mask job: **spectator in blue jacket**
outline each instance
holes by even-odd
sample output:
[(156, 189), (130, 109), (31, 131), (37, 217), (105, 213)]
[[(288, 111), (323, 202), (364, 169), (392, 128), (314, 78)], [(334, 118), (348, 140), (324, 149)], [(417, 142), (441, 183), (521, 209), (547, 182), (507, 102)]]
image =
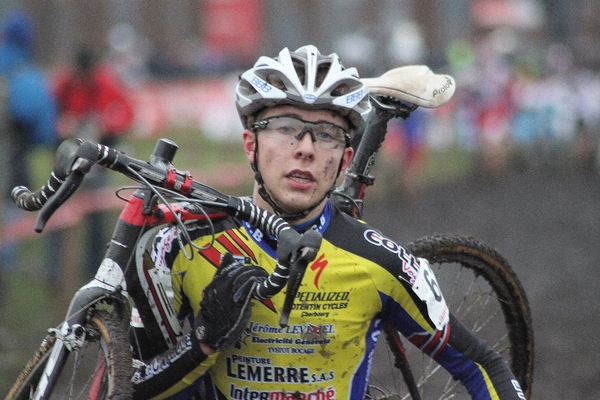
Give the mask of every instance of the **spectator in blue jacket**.
[[(3, 173), (0, 183), (2, 191), (0, 224), (15, 217), (16, 211), (8, 197), (13, 187), (19, 185), (32, 186), (29, 168), (29, 156), (32, 150), (40, 146), (50, 147), (57, 144), (56, 126), (56, 108), (46, 75), (33, 62), (33, 45), (34, 37), (33, 22), (29, 15), (22, 11), (16, 11), (6, 15), (2, 22), (0, 45), (0, 161)], [(14, 263), (15, 246), (1, 246), (0, 259), (0, 273)]]

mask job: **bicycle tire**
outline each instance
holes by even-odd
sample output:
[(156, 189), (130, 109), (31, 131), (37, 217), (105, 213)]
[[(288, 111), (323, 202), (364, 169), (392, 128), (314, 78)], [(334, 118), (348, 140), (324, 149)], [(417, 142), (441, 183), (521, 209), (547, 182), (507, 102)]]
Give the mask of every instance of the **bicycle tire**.
[[(437, 235), (420, 239), (405, 246), (416, 256), (426, 258), (431, 263), (450, 309), (466, 326), (474, 331), (504, 357), (521, 386), (526, 398), (530, 398), (533, 380), (534, 360), (534, 337), (530, 307), (523, 287), (508, 262), (494, 249), (471, 236), (451, 235)], [(470, 398), (461, 384), (457, 382), (440, 366), (411, 345), (405, 348), (401, 336), (396, 330), (385, 328), (386, 340), (381, 340), (377, 348), (370, 384), (370, 397), (374, 399), (423, 399)], [(408, 359), (415, 381), (415, 397), (409, 393), (410, 382), (405, 381), (406, 371), (399, 371)]]
[[(133, 369), (127, 334), (123, 322), (117, 316), (106, 311), (94, 311), (85, 326), (86, 334), (86, 339), (83, 345), (78, 351), (70, 353), (62, 369), (62, 373), (51, 394), (48, 399), (131, 399), (133, 391), (133, 387), (130, 381)], [(56, 341), (56, 337), (48, 335), (38, 350), (24, 368), (5, 400), (24, 400), (29, 398), (39, 384), (40, 378)]]

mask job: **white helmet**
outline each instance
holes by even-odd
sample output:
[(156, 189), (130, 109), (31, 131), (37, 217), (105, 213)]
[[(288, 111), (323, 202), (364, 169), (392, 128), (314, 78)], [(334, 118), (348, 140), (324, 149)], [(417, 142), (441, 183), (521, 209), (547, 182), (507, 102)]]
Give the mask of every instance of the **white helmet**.
[(314, 45), (306, 45), (291, 53), (286, 47), (274, 58), (263, 56), (259, 58), (253, 67), (242, 74), (236, 88), (236, 104), (243, 126), (249, 129), (255, 115), (264, 108), (284, 104), (304, 107), (308, 106), (333, 110), (346, 117), (350, 124), (350, 130), (356, 132), (363, 126), (372, 110), (368, 95), (368, 88), (359, 78), (356, 68), (344, 69), (335, 53), (324, 57)]

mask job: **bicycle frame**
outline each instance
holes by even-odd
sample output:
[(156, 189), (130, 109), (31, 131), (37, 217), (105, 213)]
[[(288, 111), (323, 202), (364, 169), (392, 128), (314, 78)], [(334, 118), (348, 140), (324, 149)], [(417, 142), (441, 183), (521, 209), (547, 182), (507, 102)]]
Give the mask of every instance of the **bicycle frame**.
[[(130, 313), (128, 295), (132, 299), (143, 321), (146, 331), (157, 351), (164, 351), (176, 344), (183, 334), (166, 295), (163, 284), (157, 275), (150, 270), (141, 251), (140, 240), (146, 232), (146, 237), (157, 227), (175, 221), (175, 215), (163, 205), (155, 207), (149, 216), (143, 210), (148, 208), (151, 197), (147, 189), (138, 189), (129, 199), (120, 216), (106, 254), (93, 280), (78, 290), (72, 299), (65, 318), (59, 329), (51, 332), (58, 338), (44, 371), (39, 391), (36, 398), (43, 399), (47, 390), (52, 388), (58, 377), (57, 373), (69, 352), (75, 349), (83, 343), (85, 333), (80, 328), (89, 316), (88, 311), (102, 302), (112, 305), (124, 321), (128, 321)], [(178, 212), (181, 220), (196, 220), (209, 217), (215, 218), (226, 215), (222, 213), (209, 216), (192, 214), (189, 210), (176, 207), (173, 211)], [(164, 219), (158, 220), (155, 215), (164, 215)]]
[[(76, 189), (90, 165), (82, 160), (88, 160), (120, 172), (147, 185), (136, 189), (121, 212), (104, 258), (93, 280), (78, 290), (71, 301), (65, 320), (58, 329), (52, 329), (48, 332), (57, 339), (51, 352), (34, 398), (43, 400), (56, 382), (69, 352), (82, 346), (86, 333), (83, 328), (90, 311), (100, 304), (109, 304), (123, 321), (129, 321), (130, 311), (129, 302), (131, 298), (142, 320), (147, 334), (156, 352), (162, 352), (175, 345), (183, 334), (159, 276), (145, 255), (145, 246), (155, 230), (166, 224), (195, 220), (209, 221), (231, 215), (242, 219), (289, 244), (286, 250), (278, 253), (278, 271), (257, 287), (255, 295), (260, 298), (271, 297), (288, 284), (288, 295), (292, 301), (296, 293), (290, 288), (297, 287), (306, 266), (315, 256), (320, 245), (321, 235), (313, 231), (307, 235), (298, 233), (285, 221), (241, 199), (223, 195), (213, 189), (192, 180), (189, 173), (177, 171), (170, 163), (174, 156), (176, 144), (160, 138), (149, 163), (130, 158), (109, 148), (89, 142), (69, 143), (59, 150), (53, 174), (47, 185), (34, 194), (25, 188), (16, 188), (13, 196), (21, 207), (27, 209), (40, 209), (40, 198), (49, 198), (46, 191), (54, 194), (38, 214), (36, 230), (41, 231), (49, 217)], [(202, 208), (187, 207), (183, 204), (170, 203), (158, 204), (157, 198), (162, 196), (154, 187), (167, 188), (183, 202), (188, 195), (191, 203), (195, 197), (202, 204)], [(65, 160), (75, 168), (63, 182), (60, 178), (65, 169), (59, 163)], [(287, 316), (283, 312), (281, 324), (286, 324)]]
[(333, 193), (332, 200), (340, 210), (355, 218), (360, 218), (362, 213), (364, 195), (367, 187), (373, 185), (375, 179), (370, 173), (376, 156), (387, 134), (387, 124), (391, 119), (399, 117), (405, 119), (409, 117), (411, 112), (415, 110), (418, 106), (401, 102), (392, 98), (379, 97), (371, 96), (371, 103), (374, 109), (363, 133), (358, 135), (353, 142), (357, 143), (353, 159), (345, 174), (343, 182)]

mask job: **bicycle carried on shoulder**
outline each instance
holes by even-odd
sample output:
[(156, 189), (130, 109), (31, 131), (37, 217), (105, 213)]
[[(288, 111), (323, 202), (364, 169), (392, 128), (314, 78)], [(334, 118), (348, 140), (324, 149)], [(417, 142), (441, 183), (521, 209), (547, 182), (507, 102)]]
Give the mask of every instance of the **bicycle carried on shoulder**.
[[(306, 266), (313, 260), (320, 245), (321, 235), (313, 231), (300, 235), (287, 222), (241, 198), (225, 195), (193, 179), (188, 172), (177, 170), (172, 164), (177, 148), (176, 143), (160, 138), (149, 161), (141, 161), (102, 145), (78, 140), (66, 140), (58, 149), (52, 175), (47, 183), (35, 193), (21, 187), (13, 190), (13, 198), (21, 208), (32, 211), (40, 210), (35, 230), (41, 232), (50, 217), (77, 189), (85, 174), (94, 163), (123, 174), (142, 185), (122, 189), (116, 194), (127, 202), (118, 220), (104, 259), (94, 279), (77, 291), (61, 324), (49, 330), (41, 345), (19, 376), (6, 399), (78, 399), (130, 398), (132, 394), (131, 376), (143, 362), (131, 354), (139, 354), (136, 341), (130, 345), (128, 330), (132, 303), (138, 313), (154, 352), (177, 352), (178, 346), (185, 346), (191, 339), (178, 322), (168, 296), (169, 271), (154, 266), (149, 255), (150, 244), (157, 231), (168, 224), (177, 224), (179, 236), (188, 236), (187, 225), (191, 223), (211, 225), (213, 221), (230, 215), (244, 220), (278, 238), (278, 268), (262, 286), (256, 288), (255, 298), (269, 298), (287, 286), (280, 323), (285, 325)], [(416, 256), (426, 258), (438, 268), (437, 278), (453, 312), (505, 357), (528, 398), (533, 376), (533, 336), (530, 311), (523, 288), (506, 260), (492, 248), (471, 237), (444, 235), (417, 240), (407, 246)], [(368, 81), (372, 91), (373, 115), (359, 142), (354, 159), (341, 186), (332, 194), (332, 202), (352, 216), (360, 218), (364, 190), (375, 182), (369, 172), (376, 154), (385, 137), (387, 121), (395, 117), (407, 118), (417, 106), (434, 107), (448, 100), (453, 90), (444, 76), (431, 74), (425, 66), (400, 68)], [(461, 389), (434, 361), (427, 362), (405, 348), (398, 332), (385, 328), (387, 339), (378, 348), (368, 392), (370, 398), (437, 398), (451, 398)], [(447, 90), (447, 94), (436, 97), (430, 87)], [(134, 191), (126, 200), (121, 193), (127, 189)], [(389, 367), (383, 361), (387, 359), (392, 363)]]
[[(508, 363), (527, 398), (531, 395), (534, 364), (534, 338), (530, 308), (524, 288), (507, 260), (492, 247), (471, 236), (449, 234), (425, 237), (404, 246), (416, 256), (427, 259), (431, 264), (450, 310), (468, 327), (500, 353)], [(370, 173), (375, 157), (386, 136), (388, 121), (394, 118), (406, 119), (417, 107), (436, 108), (448, 101), (454, 93), (454, 81), (450, 76), (433, 74), (427, 66), (406, 66), (389, 71), (378, 78), (365, 79), (371, 93), (371, 100), (374, 110), (362, 137), (358, 139), (355, 155), (342, 184), (333, 194), (332, 201), (350, 216), (361, 217), (364, 195), (368, 187), (374, 184), (375, 179)], [(386, 344), (378, 346), (371, 379), (370, 386), (370, 398), (419, 399), (447, 399), (466, 394), (466, 390), (435, 362), (413, 347), (405, 347), (398, 331), (385, 327)]]

